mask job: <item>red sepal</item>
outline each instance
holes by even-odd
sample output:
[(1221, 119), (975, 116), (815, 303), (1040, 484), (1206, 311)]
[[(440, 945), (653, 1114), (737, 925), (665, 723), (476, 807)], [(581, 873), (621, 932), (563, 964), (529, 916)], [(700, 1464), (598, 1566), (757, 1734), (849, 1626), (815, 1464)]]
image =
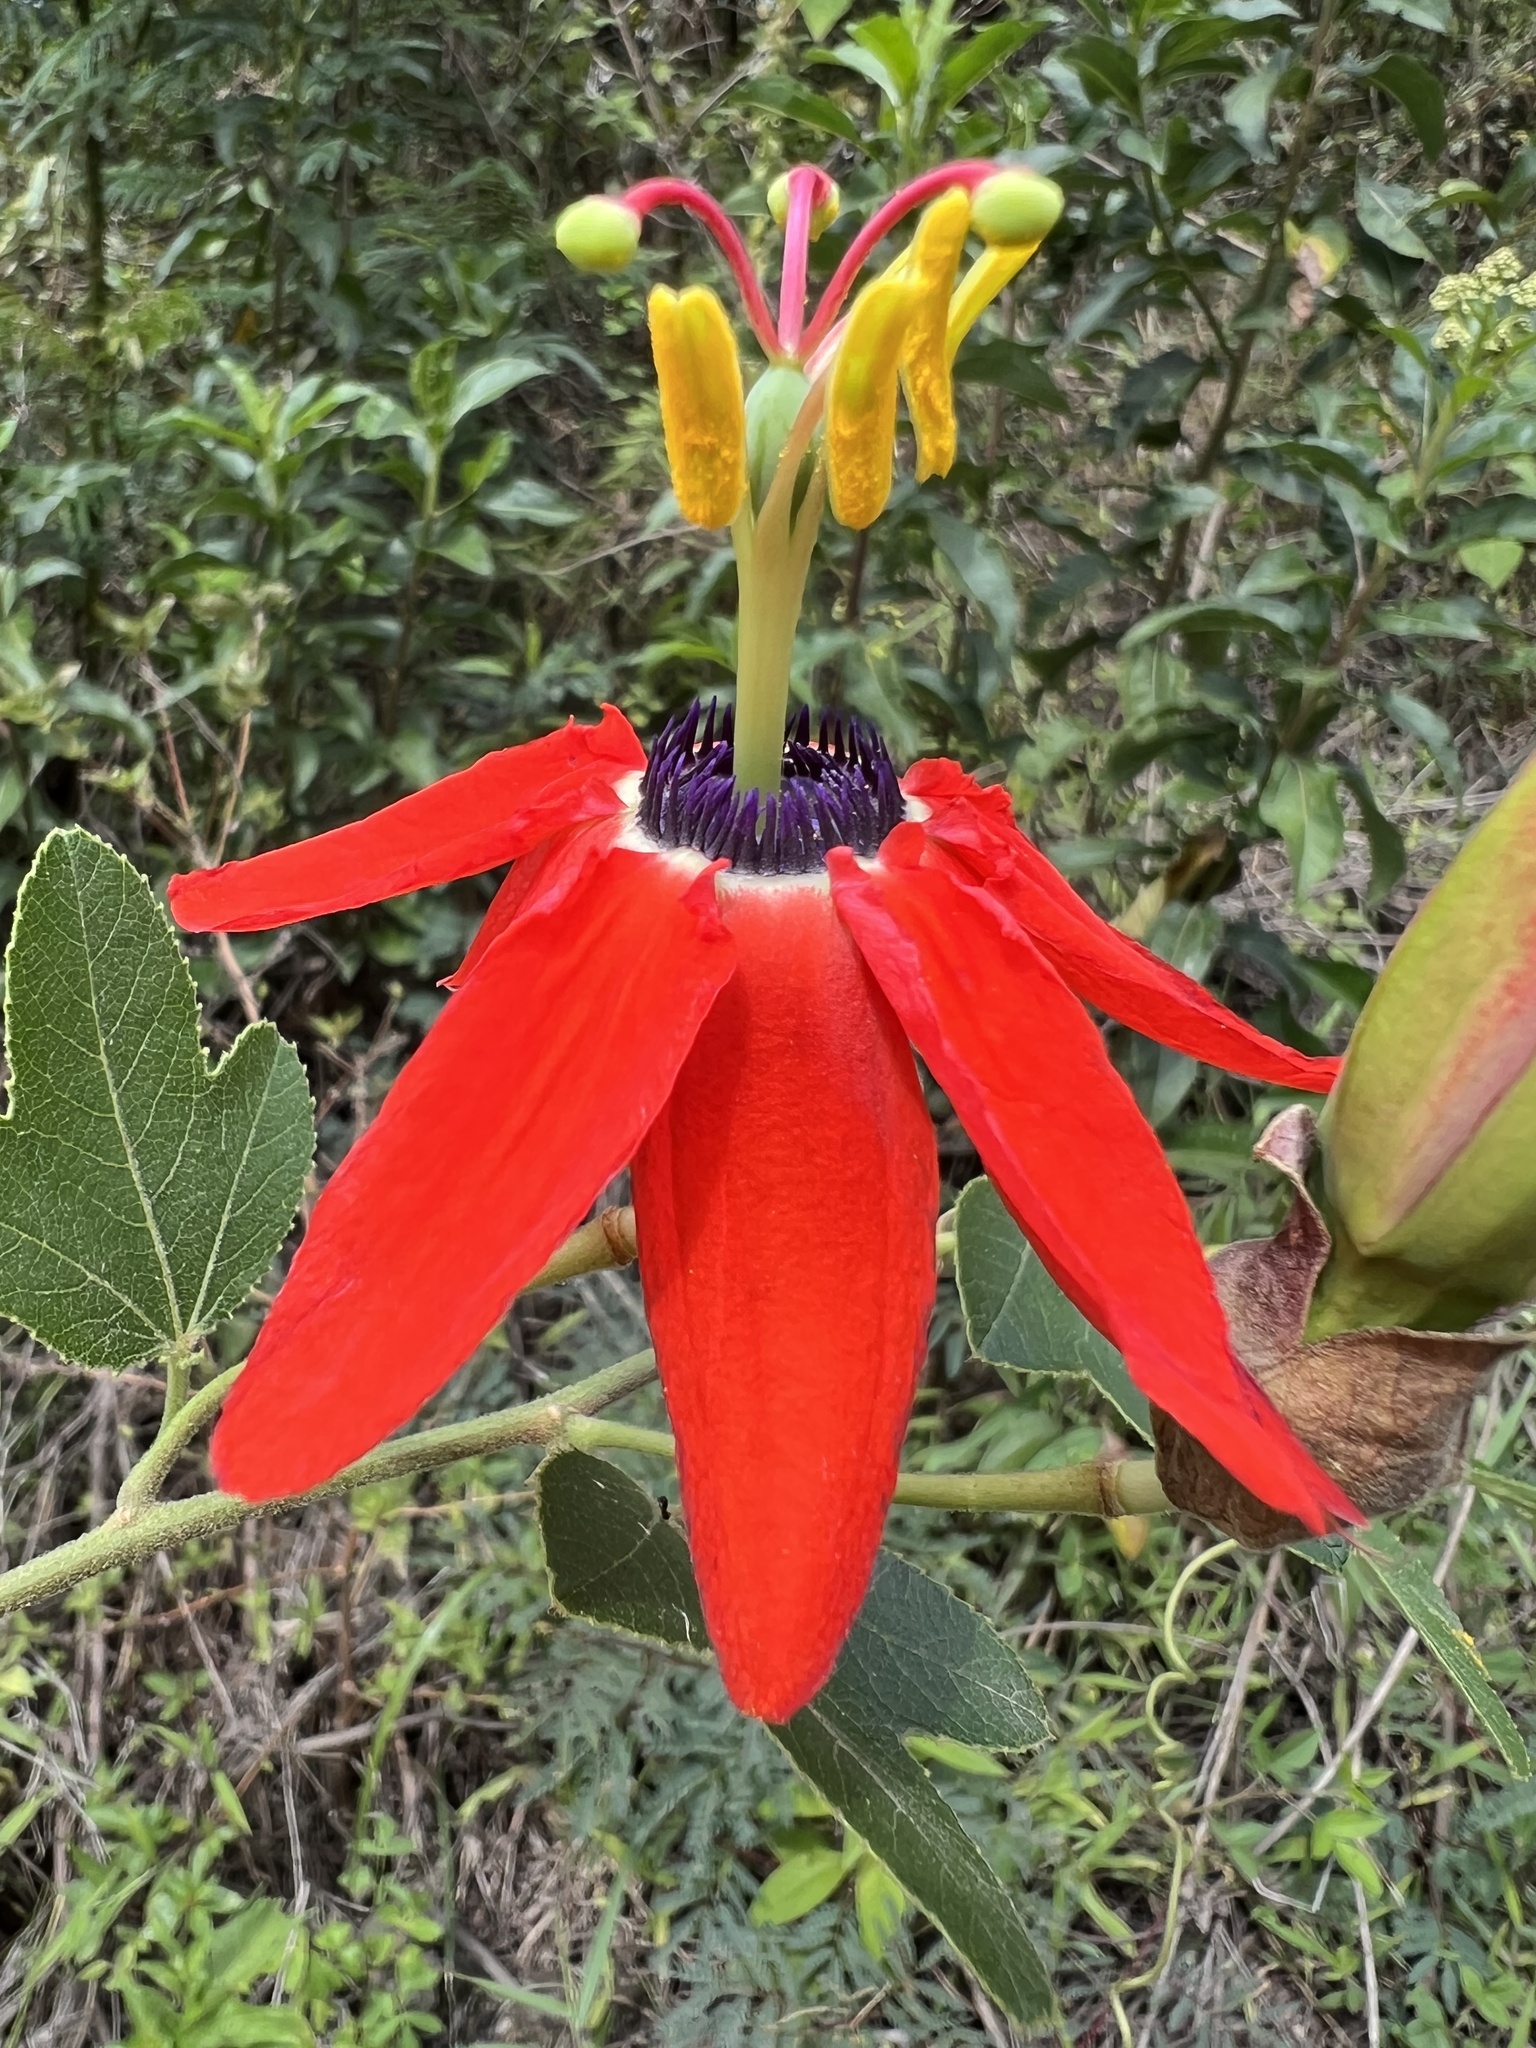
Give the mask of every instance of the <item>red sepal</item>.
[(1121, 1351), (1133, 1380), (1259, 1497), (1319, 1530), (1358, 1516), (1233, 1355), (1205, 1259), (1173, 1173), (1081, 1004), (1001, 907), (908, 823), (889, 836), (877, 861), (863, 864), (844, 848), (828, 855), (835, 903), (918, 1050), (950, 1098), (1006, 1205), (1064, 1292)]
[(1170, 1048), (1253, 1080), (1309, 1092), (1328, 1093), (1340, 1071), (1340, 1059), (1311, 1057), (1275, 1041), (1222, 1006), (1197, 983), (1097, 916), (1019, 829), (1006, 791), (980, 787), (952, 761), (919, 762), (902, 781), (903, 791), (929, 808), (926, 830), (981, 881), (1077, 994), (1120, 1022)]
[(222, 1486), (256, 1500), (281, 1496), (319, 1484), (404, 1423), (474, 1350), (517, 1293), (579, 1221), (661, 1109), (705, 1015), (734, 970), (734, 949), (714, 906), (712, 873), (691, 857), (616, 850), (584, 873), (574, 888), (535, 901), (485, 956), (401, 1074), (375, 1120), (324, 1188), (295, 1261), (212, 1439), (213, 1466)]
[(667, 1105), (635, 1158), (633, 1183), (645, 1299), (677, 1445), (684, 1511), (706, 1618), (728, 1691), (744, 1713), (783, 1722), (824, 1683), (862, 1600), (877, 1551), (927, 1333), (935, 1283), (936, 1149), (907, 1039), (834, 913), (819, 878), (721, 884), (721, 912), (738, 948), (739, 971), (707, 1018)]
[(362, 820), (257, 857), (173, 878), (168, 892), (172, 915), (187, 930), (259, 931), (466, 877), (522, 856), (556, 831), (579, 822), (611, 815), (621, 808), (614, 784), (646, 765), (642, 745), (623, 714), (606, 705), (598, 725), (586, 728), (569, 721), (563, 729), (527, 744), (500, 751)]

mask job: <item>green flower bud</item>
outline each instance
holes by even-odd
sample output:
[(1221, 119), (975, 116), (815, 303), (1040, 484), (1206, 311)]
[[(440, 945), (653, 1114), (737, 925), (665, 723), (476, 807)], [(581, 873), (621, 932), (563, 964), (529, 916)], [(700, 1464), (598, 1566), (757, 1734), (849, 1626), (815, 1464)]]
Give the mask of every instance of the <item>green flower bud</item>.
[(746, 401), (747, 463), (753, 513), (759, 512), (774, 482), (780, 456), (810, 386), (809, 381), (799, 369), (788, 365), (774, 365), (765, 370), (753, 386)]
[(595, 194), (571, 204), (560, 215), (555, 226), (555, 242), (560, 251), (575, 268), (588, 272), (609, 273), (624, 270), (633, 259), (639, 244), (641, 224), (637, 215), (619, 200)]
[(988, 245), (1035, 246), (1053, 229), (1064, 208), (1064, 194), (1054, 182), (1030, 170), (1019, 168), (1001, 171), (983, 181), (972, 195), (971, 226)]
[(1315, 1334), (1368, 1320), (1455, 1329), (1536, 1292), (1536, 767), (1532, 761), (1473, 835), (1403, 935), (1363, 1012), (1322, 1121), (1326, 1193), (1340, 1245), (1312, 1326)]
[[(834, 181), (827, 177), (824, 182), (824, 197), (813, 207), (810, 225), (810, 239), (814, 242), (837, 217), (840, 209), (840, 191)], [(776, 225), (783, 230), (787, 222), (789, 209), (789, 175), (786, 171), (773, 180), (766, 195), (769, 212)]]

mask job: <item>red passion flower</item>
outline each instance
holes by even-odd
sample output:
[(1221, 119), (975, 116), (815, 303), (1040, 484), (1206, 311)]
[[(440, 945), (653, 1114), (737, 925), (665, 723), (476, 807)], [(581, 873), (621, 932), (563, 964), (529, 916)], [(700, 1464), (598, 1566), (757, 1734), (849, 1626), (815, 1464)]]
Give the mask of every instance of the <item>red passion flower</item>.
[(319, 916), (514, 863), (431, 1031), (316, 1203), (303, 1243), (212, 1439), (218, 1479), (253, 1500), (320, 1484), (408, 1419), (469, 1355), (619, 1170), (631, 1165), (644, 1296), (677, 1443), (682, 1499), (706, 1616), (729, 1694), (744, 1711), (777, 1722), (802, 1706), (827, 1677), (865, 1591), (891, 1495), (935, 1293), (936, 1143), (911, 1047), (951, 1100), (1004, 1201), (1063, 1290), (1121, 1351), (1134, 1381), (1262, 1499), (1320, 1530), (1356, 1514), (1233, 1356), (1203, 1254), (1174, 1178), (1083, 1002), (1175, 1049), (1269, 1084), (1325, 1092), (1338, 1064), (1290, 1051), (1228, 1013), (1193, 982), (1099, 920), (1016, 826), (1008, 798), (943, 760), (921, 762), (899, 781), (879, 737), (855, 719), (791, 725), (775, 796), (736, 784), (731, 720), (689, 712), (646, 755), (631, 725), (610, 706), (600, 720), (505, 750), (360, 822), (278, 851), (174, 880), (171, 907), (185, 928), (246, 932)]

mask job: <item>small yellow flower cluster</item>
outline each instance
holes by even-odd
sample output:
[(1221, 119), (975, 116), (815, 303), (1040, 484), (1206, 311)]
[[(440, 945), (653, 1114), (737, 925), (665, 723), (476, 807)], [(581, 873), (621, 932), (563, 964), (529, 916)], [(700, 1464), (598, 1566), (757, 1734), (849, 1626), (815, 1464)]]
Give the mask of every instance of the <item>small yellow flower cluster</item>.
[(1505, 291), (1521, 282), (1526, 275), (1523, 263), (1513, 249), (1506, 247), (1493, 252), (1478, 264), (1471, 275), (1490, 294)]
[[(1469, 272), (1444, 276), (1431, 294), (1430, 307), (1443, 318), (1433, 338), (1435, 348), (1447, 353), (1467, 351), (1478, 345), (1484, 353), (1498, 353), (1531, 336), (1533, 329), (1528, 314), (1536, 308), (1536, 272), (1527, 273), (1520, 257), (1511, 247), (1494, 250)], [(1506, 300), (1512, 309), (1499, 314), (1499, 306)]]

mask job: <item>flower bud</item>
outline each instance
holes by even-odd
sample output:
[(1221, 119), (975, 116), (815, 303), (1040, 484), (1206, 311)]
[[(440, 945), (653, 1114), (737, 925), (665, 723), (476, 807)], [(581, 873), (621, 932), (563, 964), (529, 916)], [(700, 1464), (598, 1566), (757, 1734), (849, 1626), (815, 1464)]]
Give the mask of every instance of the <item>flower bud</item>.
[(1053, 181), (1028, 169), (1016, 168), (998, 172), (978, 185), (972, 197), (971, 224), (976, 233), (991, 246), (1037, 245), (1054, 227), (1064, 208), (1064, 194)]
[(1326, 1191), (1339, 1244), (1336, 1266), (1326, 1277), (1315, 1331), (1373, 1319), (1455, 1329), (1536, 1291), (1536, 765), (1532, 761), (1472, 836), (1399, 942), (1362, 1014), (1322, 1123)]
[(633, 259), (639, 244), (641, 224), (638, 216), (620, 200), (594, 194), (565, 208), (555, 224), (555, 242), (560, 251), (575, 268), (586, 272), (609, 273), (622, 271)]
[[(836, 183), (824, 173), (820, 173), (820, 196), (813, 207), (810, 224), (810, 239), (814, 242), (837, 217), (840, 209), (840, 192)], [(782, 232), (787, 222), (790, 199), (790, 174), (786, 171), (774, 179), (767, 192), (767, 203), (771, 217)]]

